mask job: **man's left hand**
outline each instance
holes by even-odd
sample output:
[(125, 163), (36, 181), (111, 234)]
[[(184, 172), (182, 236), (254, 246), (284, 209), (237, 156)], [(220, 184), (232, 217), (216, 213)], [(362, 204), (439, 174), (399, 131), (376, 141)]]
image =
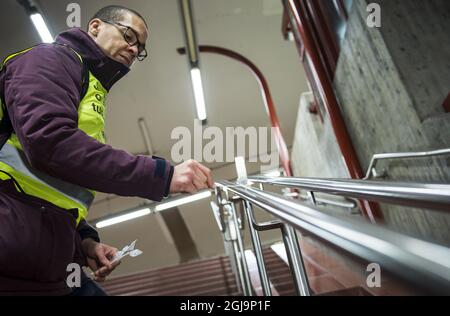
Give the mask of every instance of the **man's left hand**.
[(101, 282), (105, 280), (108, 275), (121, 263), (118, 261), (111, 263), (112, 258), (115, 256), (119, 249), (102, 243), (97, 242), (92, 239), (88, 238), (82, 241), (82, 246), (83, 252), (87, 259), (87, 263), (89, 267), (93, 272), (94, 277), (95, 281)]

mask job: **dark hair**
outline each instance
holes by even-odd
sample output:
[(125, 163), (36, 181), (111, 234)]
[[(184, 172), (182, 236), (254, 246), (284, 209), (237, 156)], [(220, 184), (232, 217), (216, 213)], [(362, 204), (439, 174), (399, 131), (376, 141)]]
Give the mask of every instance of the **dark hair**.
[(135, 10), (118, 5), (111, 5), (105, 7), (101, 9), (96, 13), (94, 15), (89, 21), (89, 23), (94, 19), (106, 20), (114, 22), (120, 22), (120, 21), (126, 11), (127, 12), (134, 14), (140, 18), (141, 18), (147, 28), (149, 28), (148, 27), (147, 23), (142, 15), (136, 11)]

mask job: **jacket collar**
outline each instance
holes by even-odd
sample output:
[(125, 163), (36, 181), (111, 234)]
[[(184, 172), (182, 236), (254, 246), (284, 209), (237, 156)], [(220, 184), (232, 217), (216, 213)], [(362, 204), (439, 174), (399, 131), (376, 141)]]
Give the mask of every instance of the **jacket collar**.
[(84, 31), (78, 28), (72, 28), (58, 35), (55, 42), (59, 44), (68, 45), (81, 55), (83, 61), (87, 63), (89, 69), (97, 79), (101, 82), (105, 89), (109, 91), (113, 85), (127, 74), (130, 70), (128, 67), (121, 63), (114, 60), (106, 55), (90, 36)]

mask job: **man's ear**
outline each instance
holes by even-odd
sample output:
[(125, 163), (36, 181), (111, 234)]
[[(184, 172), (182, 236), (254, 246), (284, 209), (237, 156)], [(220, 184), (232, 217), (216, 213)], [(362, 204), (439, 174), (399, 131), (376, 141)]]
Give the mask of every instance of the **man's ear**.
[(90, 21), (88, 28), (88, 32), (91, 36), (96, 37), (98, 36), (99, 31), (101, 23), (102, 23), (100, 19), (94, 19)]

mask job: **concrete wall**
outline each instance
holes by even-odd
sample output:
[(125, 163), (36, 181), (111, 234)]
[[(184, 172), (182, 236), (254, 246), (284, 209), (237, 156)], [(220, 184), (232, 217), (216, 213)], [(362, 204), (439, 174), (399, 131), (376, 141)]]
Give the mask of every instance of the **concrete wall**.
[[(335, 136), (328, 116), (324, 116), (323, 122), (319, 115), (310, 113), (309, 109), (309, 105), (312, 100), (312, 93), (304, 93), (301, 98), (297, 116), (297, 121), (291, 157), (293, 173), (296, 177), (342, 178), (350, 178), (349, 174), (342, 158), (341, 152)], [(334, 215), (341, 215), (358, 214), (357, 206), (353, 209), (339, 207), (327, 205), (315, 205), (322, 211)], [(316, 193), (316, 198), (323, 198), (334, 201), (341, 202), (345, 201), (345, 198), (341, 197)], [(301, 193), (306, 196), (306, 191)]]
[(309, 104), (312, 100), (311, 94), (303, 94), (301, 98), (297, 116), (297, 122), (295, 132), (296, 136), (294, 140), (292, 152), (293, 168), (294, 175), (300, 177), (349, 178), (349, 175), (342, 158), (340, 150), (330, 122), (328, 116), (322, 121), (318, 115), (309, 112)]
[(382, 23), (381, 34), (392, 58), (398, 70), (401, 79), (412, 100), (413, 105), (422, 121), (434, 116), (440, 116), (443, 111), (442, 105), (450, 90), (450, 43), (449, 39), (450, 29), (450, 2), (445, 0), (429, 0), (425, 1), (415, 0), (402, 1), (398, 0), (378, 1), (382, 9)]
[[(445, 148), (450, 146), (450, 116), (444, 112), (442, 104), (450, 88), (450, 42), (447, 37), (450, 32), (449, 14), (450, 10), (450, 2), (443, 0), (401, 0), (377, 1), (382, 7), (382, 28), (369, 28), (366, 24), (367, 13), (366, 9), (367, 3), (375, 1), (358, 0), (354, 2), (348, 25), (346, 37), (338, 65), (334, 85), (346, 123), (363, 167), (367, 168), (373, 154), (388, 152), (407, 152)], [(407, 233), (450, 246), (450, 216), (441, 213), (402, 207), (382, 205), (383, 211), (388, 225)], [(388, 179), (446, 183), (450, 183), (450, 157), (436, 159), (427, 158), (385, 162), (379, 164), (379, 170), (385, 169)]]

